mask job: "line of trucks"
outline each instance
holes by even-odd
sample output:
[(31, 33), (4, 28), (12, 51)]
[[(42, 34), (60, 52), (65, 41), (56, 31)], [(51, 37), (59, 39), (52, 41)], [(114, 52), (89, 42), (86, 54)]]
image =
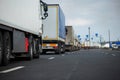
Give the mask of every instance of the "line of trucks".
[(43, 46), (42, 44), (43, 50), (43, 54), (47, 54), (45, 53), (49, 51), (53, 51), (57, 54), (60, 54), (65, 52), (66, 50), (71, 51), (80, 49), (80, 43), (77, 36), (74, 33), (73, 27), (71, 26), (65, 26), (65, 18), (64, 14), (62, 10), (58, 4), (54, 4), (50, 5), (49, 3), (48, 8), (49, 10), (48, 11), (49, 15), (46, 20), (43, 21), (44, 26), (44, 30), (42, 38), (43, 40)]
[(48, 51), (55, 51), (56, 54), (64, 53), (66, 49), (70, 51), (80, 49), (80, 43), (76, 37), (74, 37), (74, 32), (72, 26), (65, 26), (65, 17), (63, 12), (58, 4), (47, 4), (41, 0), (0, 0), (0, 65), (6, 65), (8, 64), (11, 57), (11, 56), (16, 58), (17, 57), (25, 57), (30, 60), (31, 60), (34, 58), (39, 58), (39, 56), (41, 53), (45, 53)]

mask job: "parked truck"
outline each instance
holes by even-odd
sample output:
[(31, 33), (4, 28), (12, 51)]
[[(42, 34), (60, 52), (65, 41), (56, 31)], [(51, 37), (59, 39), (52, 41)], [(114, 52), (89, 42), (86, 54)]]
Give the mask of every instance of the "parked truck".
[(79, 50), (81, 46), (80, 47), (80, 42), (77, 36), (78, 35), (74, 35), (74, 50)]
[[(41, 0), (0, 0), (0, 64), (5, 65), (7, 65), (9, 63), (10, 57), (11, 55), (15, 57), (21, 56), (25, 56), (26, 57), (30, 60), (34, 58), (33, 57), (39, 58), (39, 55), (42, 50), (42, 35), (43, 25), (42, 20), (46, 18), (48, 16), (47, 11), (47, 4), (45, 3)], [(44, 14), (44, 16), (41, 15)]]
[(49, 15), (47, 19), (43, 21), (44, 25), (43, 40), (43, 46), (42, 44), (43, 50), (43, 54), (44, 54), (48, 51), (54, 51), (54, 52), (59, 54), (63, 52), (64, 54), (65, 50), (65, 40), (66, 36), (64, 35), (66, 35), (65, 24), (65, 17), (63, 12), (59, 5), (60, 4), (48, 4), (48, 11)]
[(90, 48), (90, 44), (89, 40), (88, 40), (84, 41), (83, 45), (84, 44), (83, 48), (85, 49), (89, 49)]
[(66, 51), (73, 51), (74, 49), (74, 39), (75, 41), (74, 35), (74, 31), (72, 26), (66, 26), (67, 32), (65, 44), (65, 47)]
[(112, 42), (111, 46), (113, 50), (114, 49), (120, 50), (120, 41), (114, 41), (116, 42)]

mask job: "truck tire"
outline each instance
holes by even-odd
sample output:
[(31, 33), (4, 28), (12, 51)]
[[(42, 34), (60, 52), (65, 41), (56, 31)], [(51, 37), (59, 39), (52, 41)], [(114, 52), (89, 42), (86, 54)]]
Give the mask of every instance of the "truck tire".
[(65, 51), (65, 50), (64, 47), (62, 52), (64, 55)]
[(9, 32), (4, 32), (3, 39), (3, 51), (4, 55), (3, 53), (2, 63), (3, 65), (7, 65), (8, 64), (10, 60), (11, 50), (11, 37)]
[(34, 58), (39, 58), (39, 45), (38, 40), (33, 39), (35, 40), (33, 41), (34, 47)]
[(59, 51), (56, 53), (61, 54), (61, 48), (57, 50)]
[(69, 50), (67, 51), (72, 52), (73, 51), (72, 46), (69, 46)]
[(46, 54), (46, 53), (45, 49), (42, 53), (42, 54)]
[(29, 45), (28, 56), (28, 60), (32, 60), (33, 58), (33, 48), (31, 44)]
[(2, 34), (0, 31), (0, 66), (2, 63), (2, 59), (3, 47), (3, 40), (2, 37), (3, 39)]
[(63, 44), (62, 47), (62, 52), (64, 55), (65, 51), (65, 44)]
[(32, 60), (33, 58), (33, 40), (32, 36), (29, 37), (29, 41), (28, 54), (28, 60)]
[(38, 53), (34, 55), (34, 58), (39, 58), (39, 54)]
[(61, 45), (59, 43), (58, 50), (54, 53), (58, 54), (61, 54)]

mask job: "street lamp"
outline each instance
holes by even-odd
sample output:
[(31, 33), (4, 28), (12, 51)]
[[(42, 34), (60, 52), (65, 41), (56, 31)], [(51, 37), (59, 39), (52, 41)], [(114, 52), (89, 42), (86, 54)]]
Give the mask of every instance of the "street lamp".
[(113, 47), (111, 46), (110, 37), (110, 30), (108, 30), (109, 42), (109, 48)]
[(90, 27), (88, 27), (89, 37), (89, 48), (91, 44), (90, 43)]

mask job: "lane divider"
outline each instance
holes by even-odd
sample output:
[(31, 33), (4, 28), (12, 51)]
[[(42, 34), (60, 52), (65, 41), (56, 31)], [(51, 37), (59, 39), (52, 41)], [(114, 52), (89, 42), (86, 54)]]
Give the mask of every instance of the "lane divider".
[(65, 54), (60, 55), (63, 56), (65, 56)]
[(106, 52), (102, 52), (100, 53), (104, 53)]
[(49, 57), (51, 58), (47, 58), (50, 60), (54, 59), (56, 57)]
[(110, 53), (105, 53), (106, 55)]
[(1, 73), (7, 73), (20, 69), (24, 68), (24, 66), (17, 66), (19, 67), (15, 67), (7, 70), (1, 71), (0, 72)]
[(115, 54), (111, 54), (113, 56), (117, 56)]

